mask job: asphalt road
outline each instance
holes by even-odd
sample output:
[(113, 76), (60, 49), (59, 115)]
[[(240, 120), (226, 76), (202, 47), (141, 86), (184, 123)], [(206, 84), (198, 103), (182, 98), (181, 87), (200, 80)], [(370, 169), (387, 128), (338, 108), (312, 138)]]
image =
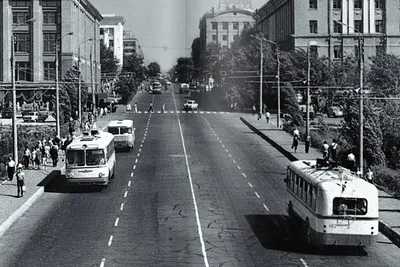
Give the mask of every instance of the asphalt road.
[[(1, 239), (0, 266), (202, 266), (395, 266), (400, 262), (400, 250), (383, 236), (379, 236), (378, 245), (370, 248), (320, 248), (312, 250), (305, 249), (301, 241), (287, 235), (287, 218), (284, 205), (284, 178), (288, 160), (241, 123), (238, 114), (178, 114), (169, 112), (165, 114), (125, 114), (123, 118), (133, 118), (137, 131), (134, 152), (117, 152), (117, 168), (116, 177), (107, 188), (102, 190), (93, 187), (67, 190), (62, 178), (54, 179), (46, 188), (46, 193), (10, 229)], [(159, 111), (164, 102), (168, 111), (180, 110), (188, 95), (174, 94), (170, 91), (159, 95), (141, 93), (135, 98), (141, 111), (147, 109), (149, 102), (153, 100), (155, 110)], [(209, 106), (200, 100), (208, 97), (192, 94), (193, 98), (199, 97), (200, 110), (215, 110), (216, 102)]]

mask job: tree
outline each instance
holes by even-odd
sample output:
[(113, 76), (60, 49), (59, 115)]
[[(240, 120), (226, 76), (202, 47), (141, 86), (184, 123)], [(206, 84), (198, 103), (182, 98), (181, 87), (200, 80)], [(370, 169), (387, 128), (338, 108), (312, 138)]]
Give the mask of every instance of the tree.
[(368, 75), (368, 81), (373, 90), (379, 94), (386, 96), (394, 95), (398, 95), (400, 92), (400, 86), (399, 82), (400, 76), (400, 57), (392, 54), (383, 54), (383, 53), (371, 58), (372, 63), (370, 71)]
[(101, 71), (102, 75), (110, 76), (114, 77), (117, 74), (119, 61), (114, 55), (112, 49), (106, 47), (103, 42), (100, 42), (100, 53), (101, 67)]
[(151, 62), (148, 66), (148, 68), (147, 66), (149, 76), (154, 77), (156, 77), (161, 71), (160, 65), (156, 62)]
[(144, 61), (143, 57), (135, 53), (131, 54), (133, 55), (126, 56), (124, 57), (122, 73), (130, 73), (136, 80), (141, 82), (141, 81), (145, 79), (145, 74), (147, 71), (146, 67), (144, 65)]
[(177, 73), (174, 73), (179, 82), (189, 82), (190, 78), (190, 71), (192, 67), (192, 59), (188, 57), (182, 57), (177, 59), (177, 63), (174, 70)]
[(126, 76), (122, 75), (118, 80), (116, 84), (115, 90), (117, 94), (121, 96), (121, 104), (126, 104), (130, 102), (137, 91), (137, 83), (138, 83), (133, 76)]

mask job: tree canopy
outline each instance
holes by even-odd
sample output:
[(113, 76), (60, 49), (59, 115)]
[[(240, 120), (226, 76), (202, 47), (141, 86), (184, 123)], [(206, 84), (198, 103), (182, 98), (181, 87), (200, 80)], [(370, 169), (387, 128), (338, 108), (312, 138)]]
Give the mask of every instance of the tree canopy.
[(118, 68), (119, 60), (115, 57), (112, 49), (106, 47), (103, 42), (100, 42), (100, 51), (101, 71), (102, 75), (108, 75), (115, 76), (118, 70)]
[(147, 70), (148, 68), (148, 75), (151, 77), (156, 77), (161, 71), (160, 65), (156, 62), (152, 62), (148, 65)]

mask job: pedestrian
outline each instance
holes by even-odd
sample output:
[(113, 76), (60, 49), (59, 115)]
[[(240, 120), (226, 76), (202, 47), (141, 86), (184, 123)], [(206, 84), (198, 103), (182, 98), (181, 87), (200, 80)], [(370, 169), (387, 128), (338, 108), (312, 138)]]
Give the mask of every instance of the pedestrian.
[(8, 180), (11, 181), (13, 180), (13, 175), (14, 177), (16, 163), (11, 156), (10, 158), (9, 156), (9, 160), (7, 164), (7, 168)]
[(58, 148), (57, 146), (53, 144), (50, 150), (50, 155), (52, 159), (53, 165), (53, 167), (56, 167), (58, 162)]
[[(70, 136), (73, 136), (74, 128), (73, 121), (72, 117), (70, 117), (69, 128), (69, 132)], [(42, 144), (43, 146), (43, 143)]]
[(369, 167), (368, 166), (366, 174), (365, 179), (372, 184), (374, 183), (374, 174), (371, 168)]
[(350, 152), (347, 157), (347, 165), (348, 169), (349, 169), (354, 172), (358, 171), (357, 170), (356, 161), (355, 155), (351, 152)]
[(270, 119), (270, 114), (267, 110), (265, 117), (266, 115), (266, 120), (268, 124)]
[(103, 118), (104, 113), (104, 109), (102, 106), (100, 109), (100, 115), (99, 113), (100, 118)]
[(329, 149), (329, 145), (328, 145), (327, 141), (324, 141), (323, 146), (323, 156), (324, 160), (327, 160), (328, 158)]
[(307, 135), (305, 142), (305, 153), (309, 153), (309, 149), (311, 141), (311, 139), (310, 135)]
[(263, 114), (265, 114), (267, 110), (267, 105), (265, 104), (263, 104)]
[(253, 104), (252, 109), (252, 115), (254, 116), (256, 113), (256, 106), (257, 105)]
[(149, 108), (148, 112), (150, 112), (148, 113), (153, 112), (153, 104), (150, 100), (149, 107)]
[(24, 172), (22, 171), (22, 167), (20, 168), (18, 168), (16, 173), (17, 187), (17, 197), (23, 197), (24, 190), (25, 184), (24, 182), (25, 176)]
[(36, 169), (40, 169), (40, 165), (42, 160), (42, 152), (40, 148), (38, 146), (36, 149), (36, 154), (35, 163)]
[(336, 141), (336, 139), (333, 139), (329, 149), (330, 151), (330, 157), (332, 161), (336, 162), (337, 158), (337, 151), (338, 145)]
[(295, 127), (295, 128), (293, 132), (293, 136), (297, 136), (297, 138), (300, 138), (300, 133), (296, 126)]
[(61, 140), (59, 135), (55, 135), (57, 136), (53, 139), (53, 143), (59, 147), (61, 147)]
[(138, 108), (137, 110), (138, 107), (137, 102), (135, 102), (134, 107), (134, 113), (138, 113)]
[(31, 156), (31, 160), (33, 168), (34, 169), (36, 169), (36, 163), (37, 151), (37, 147), (35, 147), (32, 149)]
[(31, 156), (31, 152), (28, 147), (29, 146), (25, 146), (25, 149), (23, 155), (23, 157), (24, 167), (26, 171), (29, 167), (29, 163)]
[(296, 134), (293, 139), (292, 147), (290, 148), (294, 149), (295, 154), (297, 152), (298, 144), (298, 137)]
[(162, 113), (165, 113), (165, 103), (163, 103), (162, 106)]
[(107, 115), (108, 111), (108, 108), (106, 107), (104, 107), (104, 116)]

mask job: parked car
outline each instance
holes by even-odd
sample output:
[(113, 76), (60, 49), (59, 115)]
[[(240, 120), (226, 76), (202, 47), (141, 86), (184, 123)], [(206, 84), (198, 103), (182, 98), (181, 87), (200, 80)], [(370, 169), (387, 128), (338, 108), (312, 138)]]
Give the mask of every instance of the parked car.
[(187, 100), (185, 104), (184, 105), (184, 109), (187, 110), (194, 110), (198, 108), (198, 102), (197, 104), (195, 100)]
[(328, 106), (327, 113), (328, 117), (332, 117), (336, 118), (337, 117), (343, 117), (343, 108), (340, 106), (330, 106), (329, 108)]

